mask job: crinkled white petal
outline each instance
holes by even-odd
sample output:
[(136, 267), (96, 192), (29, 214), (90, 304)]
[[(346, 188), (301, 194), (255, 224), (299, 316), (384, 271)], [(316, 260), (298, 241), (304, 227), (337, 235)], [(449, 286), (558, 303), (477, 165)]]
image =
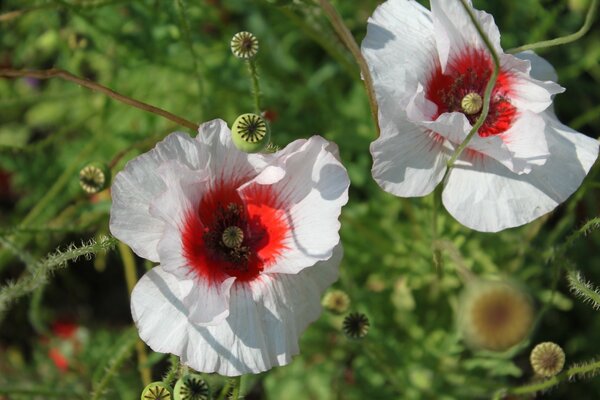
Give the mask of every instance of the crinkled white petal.
[(200, 125), (196, 140), (202, 144), (208, 156), (212, 180), (225, 182), (238, 181), (244, 178), (252, 177), (266, 166), (268, 161), (269, 157), (261, 154), (249, 154), (238, 150), (233, 143), (231, 137), (231, 132), (224, 120), (216, 119)]
[(276, 158), (271, 166), (265, 169), (254, 179), (240, 187), (238, 191), (243, 201), (251, 201), (253, 194), (265, 189), (274, 194), (277, 203), (268, 206), (284, 211), (285, 223), (288, 227), (288, 233), (282, 244), (283, 248), (277, 258), (275, 265), (265, 267), (268, 272), (295, 273), (320, 261), (330, 258), (334, 247), (338, 244), (340, 224), (338, 220), (343, 205), (347, 203), (348, 197), (349, 178), (346, 170), (337, 157), (337, 149), (331, 153), (332, 144), (319, 136), (314, 136), (307, 140), (297, 140), (275, 154)]
[(532, 51), (530, 50), (515, 54), (516, 57), (530, 62), (531, 68), (530, 73), (531, 77), (539, 81), (547, 81), (558, 82), (558, 76), (555, 69), (549, 62)]
[[(466, 49), (488, 49), (481, 38), (470, 18), (460, 1), (438, 0), (431, 0), (431, 11), (436, 43), (442, 71), (445, 71), (447, 64), (456, 56), (460, 55)], [(492, 16), (486, 12), (473, 9), (471, 5), (471, 1), (467, 1), (468, 4), (483, 30), (497, 53), (500, 54), (503, 52), (500, 44), (500, 34)]]
[(298, 337), (320, 314), (320, 294), (337, 279), (338, 267), (342, 257), (342, 247), (338, 244), (329, 260), (319, 262), (297, 274), (266, 274), (251, 282), (236, 282), (231, 289), (229, 316), (220, 325), (200, 326), (189, 321), (177, 278), (160, 267), (155, 268), (142, 277), (134, 289), (131, 302), (132, 314), (142, 339), (156, 352), (171, 353), (181, 357), (182, 362), (198, 371), (209, 373), (215, 372), (227, 376), (261, 372), (276, 366), (286, 365), (299, 350)]
[(479, 231), (493, 232), (527, 223), (554, 209), (557, 205), (563, 202), (578, 188), (598, 156), (598, 142), (561, 124), (551, 112), (543, 113), (546, 123), (545, 135), (549, 148), (550, 156), (544, 165), (533, 168), (529, 174), (517, 175), (509, 171), (496, 161), (487, 157), (474, 158), (469, 163), (459, 162), (450, 173), (443, 192), (443, 203), (451, 215), (464, 225)]
[(367, 34), (361, 45), (362, 52), (369, 66), (376, 90), (377, 99), (380, 104), (386, 96), (394, 97), (400, 106), (400, 99), (406, 97), (406, 93), (414, 91), (417, 81), (425, 81), (433, 65), (434, 59), (432, 55), (435, 50), (432, 24), (429, 11), (415, 1), (409, 0), (390, 0), (380, 5), (368, 21)]
[(550, 80), (542, 81), (536, 79), (530, 75), (531, 68), (531, 64), (529, 60), (523, 60), (511, 55), (501, 55), (501, 69), (511, 72), (510, 95), (510, 100), (511, 104), (521, 110), (526, 110), (539, 113), (547, 109), (552, 103), (553, 95), (564, 92), (565, 89), (556, 83)]
[(112, 204), (110, 216), (110, 230), (113, 235), (130, 246), (135, 253), (154, 262), (158, 262), (157, 244), (162, 234), (164, 222), (150, 215), (149, 210), (150, 202), (166, 190), (166, 186), (161, 178), (156, 173), (159, 165), (168, 160), (177, 160), (193, 169), (200, 167), (202, 151), (196, 142), (184, 133), (175, 132), (168, 136), (151, 150), (128, 162), (124, 169), (116, 175), (112, 188)]

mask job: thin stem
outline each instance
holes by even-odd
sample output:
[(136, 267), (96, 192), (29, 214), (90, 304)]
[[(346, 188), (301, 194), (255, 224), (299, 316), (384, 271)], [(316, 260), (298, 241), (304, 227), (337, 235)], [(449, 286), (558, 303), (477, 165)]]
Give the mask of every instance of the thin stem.
[(87, 79), (76, 76), (64, 70), (54, 68), (46, 70), (20, 70), (5, 68), (0, 68), (0, 76), (7, 77), (30, 77), (40, 79), (48, 79), (56, 77), (64, 79), (78, 84), (92, 90), (97, 91), (123, 103), (134, 107), (163, 117), (195, 131), (199, 125), (175, 115), (167, 111), (148, 104), (120, 94), (109, 88)]
[[(184, 0), (176, 0), (176, 3), (178, 11), (180, 22), (183, 28), (183, 34), (184, 40), (192, 57), (193, 64), (194, 70), (196, 77), (198, 90), (198, 94), (200, 99), (200, 104), (204, 105), (206, 101), (206, 96), (204, 96), (204, 89), (202, 77), (200, 71), (198, 58), (193, 46), (193, 43), (191, 37), (191, 32), (188, 21), (186, 15), (186, 8)], [(204, 114), (203, 105), (200, 110), (202, 115)]]
[(254, 59), (251, 59), (246, 61), (248, 68), (248, 70), (252, 80), (252, 90), (254, 102), (255, 113), (260, 115), (261, 111), (261, 106), (260, 97), (261, 95), (257, 68), (256, 63)]
[(231, 379), (227, 379), (216, 400), (223, 400), (225, 399), (227, 394), (231, 388), (232, 384)]
[(597, 373), (600, 368), (600, 360), (593, 362), (575, 365), (562, 373), (548, 379), (524, 385), (509, 389), (507, 389), (505, 393), (518, 395), (531, 394), (549, 389), (563, 381), (572, 379), (576, 377), (585, 377), (585, 376)]
[(168, 385), (171, 385), (172, 381), (179, 377), (180, 363), (179, 357), (175, 356), (176, 355), (171, 355), (169, 359), (170, 363), (171, 364), (169, 369), (162, 379), (162, 382)]
[(432, 218), (432, 240), (433, 258), (433, 262), (439, 278), (442, 274), (443, 262), (440, 248), (436, 244), (439, 239), (438, 225), (439, 223), (438, 219), (441, 200), (442, 186), (438, 185), (435, 189), (433, 195)]
[(449, 169), (445, 172), (447, 177), (449, 171), (454, 165), (455, 162), (467, 146), (469, 142), (485, 121), (489, 111), (491, 94), (496, 82), (499, 72), (500, 65), (498, 56), (495, 51), (489, 39), (482, 29), (469, 5), (467, 5), (466, 0), (460, 0), (463, 7), (468, 14), (478, 33), (485, 44), (492, 57), (494, 66), (492, 73), (488, 82), (484, 93), (483, 106), (479, 117), (465, 139), (456, 150), (447, 163)]
[(334, 7), (330, 4), (328, 0), (318, 0), (318, 1), (337, 34), (353, 56), (360, 69), (368, 97), (371, 110), (372, 117), (377, 129), (377, 137), (380, 133), (378, 117), (378, 109), (372, 77), (366, 61), (362, 54), (360, 49), (353, 36), (344, 23), (341, 17)]
[[(124, 267), (125, 276), (129, 294), (132, 292), (137, 280), (136, 268), (133, 253), (129, 247), (122, 242), (119, 241), (118, 248)], [(152, 380), (151, 372), (147, 364), (147, 356), (144, 343), (139, 338), (136, 342), (136, 348), (138, 363), (138, 369), (144, 386), (148, 385)]]
[(590, 29), (594, 20), (598, 4), (598, 0), (592, 0), (592, 1), (586, 15), (584, 23), (580, 29), (576, 32), (568, 35), (557, 38), (524, 45), (510, 49), (506, 52), (513, 54), (529, 50), (544, 48), (566, 44), (576, 41), (585, 35)]

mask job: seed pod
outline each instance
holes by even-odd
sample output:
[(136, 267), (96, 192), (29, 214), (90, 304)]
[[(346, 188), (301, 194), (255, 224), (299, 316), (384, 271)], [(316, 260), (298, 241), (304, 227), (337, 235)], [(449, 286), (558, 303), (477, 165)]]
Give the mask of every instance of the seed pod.
[(558, 374), (563, 369), (565, 361), (565, 354), (562, 348), (558, 345), (552, 342), (543, 342), (535, 346), (530, 355), (530, 361), (533, 369), (536, 374), (542, 377), (549, 378)]
[(333, 313), (337, 314), (341, 314), (345, 313), (348, 309), (350, 305), (350, 299), (347, 294), (343, 291), (339, 290), (331, 290), (324, 296), (322, 302), (322, 306), (327, 310)]
[(251, 153), (259, 152), (265, 148), (269, 142), (270, 138), (270, 129), (266, 121), (260, 116), (256, 114), (247, 113), (237, 117), (232, 126), (232, 140), (235, 146), (240, 150), (244, 152)]
[(89, 194), (95, 194), (105, 189), (110, 183), (110, 170), (107, 165), (99, 162), (95, 162), (87, 165), (80, 170), (79, 177), (80, 185), (85, 192)]
[(236, 57), (247, 60), (251, 59), (256, 56), (259, 48), (259, 44), (258, 39), (251, 32), (243, 31), (235, 34), (232, 39), (230, 45), (232, 52)]
[(156, 381), (151, 383), (144, 388), (141, 395), (141, 400), (172, 400), (173, 398), (172, 391), (170, 387), (164, 383), (160, 381)]
[(368, 332), (370, 325), (369, 319), (365, 314), (356, 312), (357, 313), (351, 313), (344, 318), (343, 325), (343, 330), (347, 337), (354, 339), (360, 339), (366, 336)]
[(198, 374), (187, 374), (182, 377), (176, 382), (174, 390), (174, 400), (208, 400), (210, 397), (210, 390), (208, 385), (204, 379)]

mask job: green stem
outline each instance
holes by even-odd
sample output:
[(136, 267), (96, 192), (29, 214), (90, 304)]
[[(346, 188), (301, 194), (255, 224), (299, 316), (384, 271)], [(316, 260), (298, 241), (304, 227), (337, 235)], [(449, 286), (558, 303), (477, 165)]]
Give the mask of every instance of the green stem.
[(513, 54), (529, 50), (544, 48), (566, 44), (576, 41), (585, 35), (590, 29), (594, 20), (598, 4), (598, 0), (592, 0), (592, 1), (588, 10), (586, 16), (583, 26), (576, 32), (568, 35), (557, 38), (524, 45), (508, 50), (507, 53)]
[(195, 50), (194, 49), (191, 37), (191, 32), (186, 15), (186, 8), (184, 0), (176, 0), (176, 4), (179, 17), (183, 30), (183, 37), (187, 47), (191, 55), (195, 74), (196, 76), (199, 100), (201, 105), (202, 103), (200, 119), (204, 113), (204, 105), (206, 101), (206, 96), (204, 96), (204, 92), (203, 81), (199, 66), (199, 59)]
[(248, 69), (252, 82), (252, 91), (254, 102), (254, 110), (256, 114), (261, 115), (261, 103), (260, 99), (261, 95), (259, 80), (258, 71), (255, 60), (251, 59), (246, 61)]
[[(128, 292), (130, 295), (137, 281), (137, 276), (134, 256), (130, 248), (122, 242), (119, 241), (118, 245), (118, 249), (123, 262), (126, 282), (128, 288)], [(138, 369), (140, 373), (141, 379), (144, 385), (145, 386), (151, 383), (152, 379), (151, 372), (147, 364), (147, 355), (144, 343), (139, 338), (136, 342), (136, 348), (138, 363)]]
[(233, 378), (232, 377), (233, 383), (233, 390), (231, 398), (231, 400), (238, 400), (240, 397), (241, 390), (242, 378), (244, 376), (238, 376)]
[(492, 44), (480, 25), (469, 5), (467, 5), (466, 0), (460, 0), (463, 7), (468, 14), (479, 35), (485, 44), (492, 57), (494, 66), (492, 73), (486, 87), (484, 94), (482, 110), (480, 115), (465, 139), (456, 150), (447, 163), (448, 169), (446, 172), (446, 177), (456, 161), (467, 146), (469, 142), (486, 120), (489, 111), (491, 94), (496, 82), (499, 72), (500, 65), (498, 56), (496, 53)]
[(549, 389), (563, 381), (572, 379), (576, 377), (584, 377), (588, 374), (592, 374), (597, 373), (600, 368), (600, 360), (573, 366), (567, 370), (560, 374), (548, 379), (505, 390), (507, 394), (523, 395), (528, 394), (533, 394), (537, 392), (544, 391)]
[(438, 224), (439, 226), (439, 210), (441, 202), (442, 189), (442, 185), (438, 185), (435, 189), (433, 195), (432, 218), (432, 241), (433, 257), (433, 261), (438, 277), (441, 277), (442, 273), (443, 263), (441, 251), (440, 249), (436, 244), (439, 239)]
[(589, 282), (578, 272), (574, 270), (567, 271), (567, 278), (570, 289), (576, 296), (581, 298), (585, 302), (589, 302), (594, 309), (600, 309), (600, 291), (596, 288)]
[(372, 77), (366, 61), (361, 52), (359, 47), (351, 33), (344, 23), (341, 17), (334, 7), (330, 4), (328, 0), (318, 0), (320, 5), (334, 29), (344, 44), (348, 49), (354, 58), (360, 69), (365, 87), (366, 89), (372, 116), (379, 137), (380, 131), (378, 117), (378, 107)]
[(94, 386), (94, 390), (91, 396), (91, 400), (97, 400), (102, 398), (108, 384), (120, 367), (127, 359), (130, 356), (133, 349), (138, 340), (137, 331), (133, 328), (129, 328), (122, 336), (118, 344), (113, 357), (108, 363), (108, 365), (104, 374), (98, 383)]
[(162, 382), (168, 385), (171, 385), (172, 381), (179, 377), (180, 363), (179, 357), (175, 356), (176, 355), (171, 355), (169, 359), (170, 363), (171, 364), (169, 369), (165, 375), (162, 380)]

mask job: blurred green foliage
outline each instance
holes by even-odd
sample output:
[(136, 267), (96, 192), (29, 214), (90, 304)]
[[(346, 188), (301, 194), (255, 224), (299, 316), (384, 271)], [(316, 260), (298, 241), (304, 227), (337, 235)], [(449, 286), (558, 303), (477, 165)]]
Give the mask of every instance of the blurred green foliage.
[[(197, 1), (137, 0), (5, 0), (0, 3), (0, 67), (38, 69), (58, 67), (195, 122), (221, 117), (231, 124), (237, 115), (252, 110), (251, 83), (244, 65), (230, 54), (229, 39), (238, 31), (249, 30), (259, 38), (261, 49), (257, 60), (263, 94), (263, 107), (273, 115), (272, 140), (282, 146), (294, 139), (320, 134), (337, 143), (352, 180), (350, 199), (342, 214), (342, 239), (346, 249), (337, 286), (350, 294), (353, 309), (368, 314), (372, 328), (364, 341), (349, 341), (340, 332), (342, 317), (326, 314), (303, 335), (300, 354), (291, 365), (252, 377), (247, 383), (247, 399), (441, 399), (489, 398), (496, 388), (529, 382), (528, 350), (537, 342), (551, 340), (564, 346), (568, 364), (599, 355), (600, 314), (569, 294), (562, 263), (547, 263), (553, 249), (587, 220), (600, 214), (598, 166), (593, 168), (581, 189), (556, 211), (524, 227), (489, 235), (468, 230), (443, 213), (440, 220), (442, 236), (453, 243), (470, 269), (480, 277), (506, 277), (525, 285), (542, 313), (530, 342), (503, 354), (468, 350), (455, 327), (457, 299), (462, 287), (454, 260), (447, 256), (439, 277), (431, 261), (431, 199), (398, 199), (381, 191), (371, 178), (368, 146), (376, 134), (358, 69), (316, 4), (307, 0), (205, 0)], [(0, 79), (0, 239), (0, 282), (19, 279), (26, 271), (23, 258), (38, 259), (58, 247), (107, 233), (110, 197), (106, 191), (90, 197), (79, 189), (77, 173), (89, 161), (111, 162), (115, 173), (129, 160), (178, 127), (171, 122), (60, 79), (41, 80), (29, 79)], [(16, 303), (0, 326), (0, 399), (51, 398), (47, 395), (2, 395), (2, 387), (40, 387), (74, 398), (86, 398), (102, 374), (123, 333), (131, 323), (121, 261), (115, 252), (89, 261), (83, 260), (56, 274), (49, 286)], [(597, 23), (588, 35), (573, 44), (542, 50), (541, 54), (553, 64), (567, 92), (556, 97), (555, 108), (561, 121), (593, 137), (600, 136), (600, 30)], [(475, 0), (475, 6), (492, 13), (501, 30), (504, 48), (568, 34), (581, 27), (588, 2), (584, 0), (531, 0), (494, 2)], [(592, 282), (600, 283), (600, 234), (589, 234), (566, 251), (566, 258)], [(64, 373), (51, 360), (49, 351), (64, 342), (52, 328), (55, 322), (66, 318), (87, 332), (85, 339), (77, 339)], [(367, 20), (379, 1), (333, 1), (358, 42), (365, 36)], [(128, 400), (139, 397), (142, 385), (131, 357), (110, 382), (111, 398)], [(587, 398), (600, 390), (599, 379), (561, 385), (543, 398)], [(151, 354), (148, 360), (156, 379), (168, 368), (164, 356)], [(144, 261), (137, 259), (140, 276), (145, 269)]]

